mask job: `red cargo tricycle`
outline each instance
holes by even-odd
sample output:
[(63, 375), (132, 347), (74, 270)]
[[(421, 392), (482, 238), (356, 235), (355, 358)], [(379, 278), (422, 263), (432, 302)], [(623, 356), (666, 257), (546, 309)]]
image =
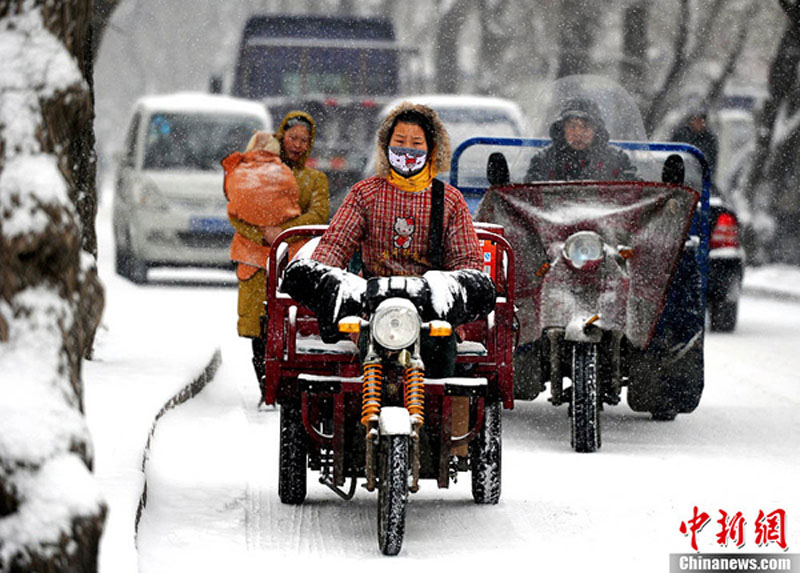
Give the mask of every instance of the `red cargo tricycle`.
[(436, 379), (425, 377), (425, 366), (420, 357), (420, 334), (450, 335), (451, 324), (438, 320), (423, 322), (408, 293), (411, 282), (407, 277), (389, 277), (369, 280), (361, 315), (343, 318), (338, 322), (339, 332), (350, 332), (350, 338), (327, 344), (319, 337), (319, 326), (313, 313), (279, 290), (289, 252), (280, 243), (323, 234), (325, 225), (288, 228), (276, 240), (269, 259), (267, 293), (268, 322), (264, 402), (280, 406), (279, 497), (284, 504), (301, 504), (305, 499), (308, 468), (320, 472), (319, 481), (347, 501), (353, 497), (359, 479), (368, 492), (378, 491), (378, 542), (383, 554), (396, 555), (402, 547), (408, 494), (418, 491), (421, 480), (435, 480), (439, 488), (446, 488), (459, 472), (471, 471), (472, 495), (478, 504), (494, 504), (499, 500), (501, 479), (501, 410), (513, 408), (514, 263), (512, 249), (496, 225), (476, 230), (484, 246), (484, 257), (497, 285), (496, 309), (479, 320), (459, 326), (455, 377)]

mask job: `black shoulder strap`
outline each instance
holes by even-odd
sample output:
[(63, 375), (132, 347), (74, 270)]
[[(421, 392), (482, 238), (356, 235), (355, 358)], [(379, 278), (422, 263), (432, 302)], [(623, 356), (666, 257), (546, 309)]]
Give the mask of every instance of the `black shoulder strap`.
[(433, 269), (442, 269), (444, 265), (444, 253), (443, 236), (444, 214), (444, 185), (442, 181), (434, 178), (432, 181), (432, 198), (430, 220), (429, 253), (429, 257)]

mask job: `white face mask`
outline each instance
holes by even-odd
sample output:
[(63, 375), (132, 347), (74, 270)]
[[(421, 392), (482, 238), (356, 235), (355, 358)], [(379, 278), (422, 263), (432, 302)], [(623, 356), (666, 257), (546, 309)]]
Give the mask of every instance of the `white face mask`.
[(389, 146), (388, 151), (388, 158), (391, 166), (397, 173), (405, 177), (410, 177), (420, 172), (425, 165), (427, 158), (427, 151), (419, 149), (406, 147)]

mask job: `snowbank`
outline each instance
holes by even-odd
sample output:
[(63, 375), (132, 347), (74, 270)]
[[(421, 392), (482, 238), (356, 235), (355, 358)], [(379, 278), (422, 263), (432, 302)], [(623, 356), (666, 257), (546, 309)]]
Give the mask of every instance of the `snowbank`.
[(785, 265), (766, 265), (759, 267), (747, 267), (744, 274), (743, 285), (744, 291), (750, 294), (780, 298), (784, 298), (800, 300), (800, 267)]

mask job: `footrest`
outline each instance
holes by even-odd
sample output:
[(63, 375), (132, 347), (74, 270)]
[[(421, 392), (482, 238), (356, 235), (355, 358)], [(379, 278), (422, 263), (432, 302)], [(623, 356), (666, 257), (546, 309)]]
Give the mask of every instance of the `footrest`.
[(312, 394), (337, 394), (341, 392), (343, 383), (354, 383), (360, 385), (362, 380), (361, 377), (350, 377), (330, 376), (307, 374), (303, 373), (298, 376), (298, 385), (301, 392)]
[[(488, 389), (488, 379), (481, 377), (468, 378), (464, 377), (451, 377), (447, 378), (425, 378), (425, 387), (430, 389), (434, 393), (450, 396), (485, 397)], [(360, 389), (362, 382), (362, 377), (348, 377), (319, 375), (303, 373), (298, 376), (298, 387), (301, 392), (312, 394), (336, 394), (342, 392), (344, 385), (355, 385)]]
[(462, 341), (457, 343), (457, 353), (461, 356), (487, 356), (488, 352), (485, 346), (479, 342), (466, 340), (468, 341)]
[(448, 378), (440, 378), (438, 379), (426, 378), (425, 381), (426, 388), (433, 386), (443, 386), (443, 395), (454, 396), (485, 397), (488, 389), (488, 379), (480, 377), (469, 378), (461, 377), (452, 377)]

